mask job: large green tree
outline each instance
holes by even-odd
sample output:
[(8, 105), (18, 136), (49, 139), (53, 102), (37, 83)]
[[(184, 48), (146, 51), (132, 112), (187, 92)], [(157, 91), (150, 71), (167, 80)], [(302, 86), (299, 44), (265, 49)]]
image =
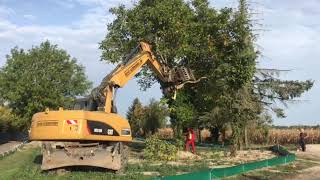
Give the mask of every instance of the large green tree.
[(19, 119), (16, 125), (22, 128), (27, 128), (30, 124), (32, 115), (37, 112), (42, 111), (47, 107), (50, 108), (57, 108), (63, 106), (72, 101), (75, 97), (86, 93), (91, 84), (87, 79), (84, 72), (84, 67), (78, 64), (76, 59), (71, 57), (65, 50), (61, 49), (47, 41), (40, 44), (40, 46), (35, 46), (28, 50), (20, 49), (17, 47), (13, 48), (7, 58), (6, 64), (0, 69), (0, 96), (11, 109), (13, 113), (17, 115)]
[(15, 116), (14, 116), (9, 108), (2, 106), (0, 106), (0, 132), (4, 132), (8, 131), (11, 127), (15, 125), (16, 121), (15, 122), (16, 118)]
[(139, 100), (138, 98), (135, 98), (128, 110), (126, 114), (127, 118), (129, 121), (131, 128), (133, 136), (137, 136), (142, 135), (141, 132), (142, 134), (141, 130), (143, 130), (144, 124), (143, 126), (144, 120), (144, 110), (145, 110), (143, 106)]
[(165, 127), (166, 123), (166, 120), (168, 116), (168, 110), (166, 106), (157, 101), (153, 99), (151, 99), (149, 104), (148, 105), (144, 107), (144, 131), (146, 135), (152, 134), (156, 133), (159, 128), (161, 128)]
[[(171, 116), (173, 122), (178, 125), (180, 121), (184, 121), (190, 124), (188, 119), (192, 119), (189, 109), (195, 109), (200, 113), (211, 111), (214, 107), (225, 103), (226, 98), (232, 99), (235, 95), (237, 91), (247, 85), (252, 80), (255, 70), (255, 62), (257, 55), (252, 42), (254, 38), (250, 31), (250, 25), (246, 19), (240, 13), (229, 8), (225, 8), (217, 10), (209, 6), (209, 2), (205, 0), (194, 0), (188, 3), (182, 0), (169, 0), (159, 1), (141, 0), (131, 9), (126, 9), (123, 5), (110, 11), (116, 15), (116, 20), (107, 26), (109, 31), (106, 37), (101, 43), (100, 47), (103, 51), (102, 59), (115, 63), (122, 59), (139, 40), (145, 40), (153, 45), (153, 49), (159, 59), (172, 66), (182, 64), (190, 67), (195, 70), (196, 76), (206, 76), (208, 80), (191, 89), (186, 89), (181, 101), (173, 102), (170, 106), (174, 113)], [(142, 84), (148, 86), (150, 81), (155, 80), (146, 71), (142, 71)]]
[[(192, 0), (187, 2), (182, 0), (140, 0), (130, 9), (120, 6), (110, 10), (116, 17), (114, 21), (108, 25), (108, 33), (100, 45), (102, 52), (102, 59), (112, 63), (118, 63), (136, 45), (139, 40), (145, 40), (151, 44), (158, 59), (172, 67), (178, 65), (185, 65), (194, 70), (196, 77), (206, 76), (207, 80), (201, 82), (194, 86), (187, 86), (178, 93), (176, 102), (168, 101), (171, 114), (171, 121), (174, 126), (188, 126), (193, 125), (214, 128), (221, 127), (225, 123), (231, 124), (233, 131), (233, 143), (240, 144), (247, 125), (261, 120), (260, 116), (264, 109), (275, 104), (273, 100), (280, 95), (287, 100), (298, 97), (304, 92), (312, 87), (312, 82), (292, 81), (288, 83), (280, 80), (275, 82), (269, 79), (256, 80), (257, 74), (256, 64), (259, 53), (255, 48), (254, 44), (256, 36), (253, 32), (253, 27), (246, 0), (240, 0), (238, 9), (227, 8), (217, 9), (209, 5), (209, 0)], [(138, 76), (141, 87), (148, 87), (157, 79), (145, 68)], [(268, 97), (270, 102), (263, 103)], [(200, 121), (196, 116), (201, 116)], [(280, 110), (273, 108), (276, 112)]]

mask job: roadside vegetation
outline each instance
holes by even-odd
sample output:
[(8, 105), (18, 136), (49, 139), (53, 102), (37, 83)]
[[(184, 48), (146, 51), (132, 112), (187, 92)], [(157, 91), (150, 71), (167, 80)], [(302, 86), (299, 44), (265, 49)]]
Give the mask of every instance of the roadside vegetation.
[[(41, 152), (39, 147), (31, 146), (27, 145), (15, 153), (9, 155), (0, 159), (0, 173), (1, 179), (7, 180), (16, 179), (53, 179), (57, 180), (72, 179), (144, 179), (148, 179), (152, 177), (173, 175), (191, 172), (206, 170), (210, 168), (231, 166), (246, 162), (250, 162), (267, 158), (274, 157), (274, 155), (268, 151), (262, 148), (258, 150), (253, 150), (239, 151), (237, 158), (226, 157), (223, 150), (212, 147), (198, 147), (198, 155), (195, 156), (190, 153), (185, 153), (181, 154), (174, 161), (162, 160), (148, 160), (143, 157), (145, 144), (139, 140), (130, 145), (130, 160), (125, 172), (122, 174), (116, 174), (112, 172), (99, 169), (74, 168), (62, 173), (42, 172), (40, 168), (41, 164)], [(320, 165), (315, 161), (319, 159), (308, 159), (298, 156), (298, 160), (290, 164), (251, 171), (242, 175), (233, 176), (226, 179), (269, 179), (291, 177), (300, 173), (305, 169), (311, 168)], [(255, 157), (259, 155), (261, 157)]]

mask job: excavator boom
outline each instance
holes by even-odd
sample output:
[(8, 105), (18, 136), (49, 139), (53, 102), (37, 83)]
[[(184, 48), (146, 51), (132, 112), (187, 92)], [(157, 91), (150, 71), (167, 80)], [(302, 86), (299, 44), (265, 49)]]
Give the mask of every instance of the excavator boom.
[(156, 75), (160, 82), (162, 90), (165, 96), (170, 96), (174, 95), (176, 90), (181, 88), (187, 83), (192, 83), (196, 81), (196, 80), (191, 69), (185, 67), (179, 66), (181, 67), (170, 68), (165, 64), (157, 60), (151, 50), (150, 45), (144, 42), (140, 42), (138, 46), (129, 54), (125, 60), (121, 63), (109, 74), (105, 77), (99, 86), (92, 91), (91, 97), (95, 104), (98, 105), (97, 109), (102, 110), (108, 113), (115, 113), (115, 110), (113, 110), (115, 103), (113, 98), (115, 89), (122, 87), (138, 73), (142, 66), (146, 64)]

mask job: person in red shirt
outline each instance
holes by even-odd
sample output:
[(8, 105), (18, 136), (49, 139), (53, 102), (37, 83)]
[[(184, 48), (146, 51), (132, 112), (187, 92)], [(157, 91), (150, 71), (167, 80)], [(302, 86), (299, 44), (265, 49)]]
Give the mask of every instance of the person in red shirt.
[(186, 137), (186, 151), (189, 151), (189, 147), (191, 143), (192, 149), (192, 153), (196, 154), (195, 153), (195, 136), (194, 132), (192, 128), (188, 128), (188, 131)]

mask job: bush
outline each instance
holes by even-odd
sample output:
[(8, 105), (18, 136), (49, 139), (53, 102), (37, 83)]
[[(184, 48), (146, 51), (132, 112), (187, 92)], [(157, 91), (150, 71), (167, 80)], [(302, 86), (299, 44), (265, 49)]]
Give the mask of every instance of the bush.
[(177, 157), (176, 156), (178, 150), (177, 147), (173, 145), (166, 141), (160, 139), (158, 135), (156, 134), (151, 136), (146, 139), (146, 147), (144, 150), (144, 154), (146, 159), (155, 160), (163, 160), (168, 161), (173, 160)]
[(9, 129), (12, 124), (15, 125), (14, 123), (15, 121), (15, 117), (12, 113), (10, 109), (6, 107), (0, 106), (0, 132), (5, 132)]
[(184, 150), (185, 148), (185, 141), (181, 139), (178, 139), (178, 138), (174, 140), (174, 142), (178, 150)]

